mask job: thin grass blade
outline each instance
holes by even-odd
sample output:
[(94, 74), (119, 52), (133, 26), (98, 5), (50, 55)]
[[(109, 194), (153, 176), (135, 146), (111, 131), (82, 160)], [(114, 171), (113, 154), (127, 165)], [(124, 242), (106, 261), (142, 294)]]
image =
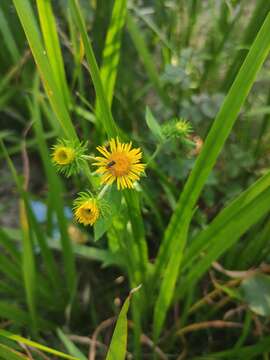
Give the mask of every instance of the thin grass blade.
[(62, 127), (63, 134), (68, 138), (75, 139), (77, 136), (70, 117), (65, 102), (63, 95), (62, 97), (61, 89), (59, 88), (50, 64), (47, 57), (46, 51), (43, 45), (40, 33), (31, 4), (30, 2), (22, 0), (13, 0), (17, 12), (23, 27), (40, 75), (48, 97), (53, 108)]
[(56, 81), (59, 89), (61, 89), (65, 102), (67, 108), (69, 108), (70, 101), (70, 97), (67, 82), (62, 54), (58, 35), (57, 30), (57, 26), (53, 12), (51, 0), (36, 0), (38, 12), (39, 17), (44, 41), (46, 50), (53, 74), (54, 78)]
[(58, 357), (71, 360), (78, 360), (78, 358), (69, 355), (43, 345), (18, 335), (13, 334), (5, 330), (1, 329), (0, 330), (0, 336), (1, 336), (14, 341), (25, 344), (26, 345), (40, 350), (51, 354)]
[(99, 119), (101, 123), (109, 137), (116, 137), (118, 132), (117, 131), (117, 127), (112, 116), (108, 102), (104, 90), (97, 63), (94, 54), (91, 43), (88, 36), (85, 23), (77, 0), (69, 0), (69, 4), (71, 13), (75, 20), (81, 35), (84, 46), (86, 58), (88, 63), (91, 77), (92, 78), (100, 108), (101, 113)]

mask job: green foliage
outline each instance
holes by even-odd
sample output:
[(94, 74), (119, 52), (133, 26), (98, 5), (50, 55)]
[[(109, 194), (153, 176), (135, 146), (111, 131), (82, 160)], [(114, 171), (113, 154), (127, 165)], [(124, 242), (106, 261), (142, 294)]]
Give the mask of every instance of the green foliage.
[[(270, 247), (269, 243), (270, 223), (269, 91), (270, 7), (265, 1), (211, 1), (204, 4), (198, 0), (146, 2), (68, 0), (56, 2), (49, 0), (2, 0), (0, 4), (0, 75), (1, 148), (0, 207), (0, 315), (3, 325), (0, 335), (0, 358), (11, 359), (43, 358), (47, 352), (52, 358), (83, 359), (89, 358), (124, 359), (129, 351), (136, 360), (145, 358), (240, 359), (269, 357), (269, 275)], [(117, 137), (142, 152), (146, 171), (134, 185), (134, 189), (117, 190), (115, 184), (102, 185), (94, 162), (98, 145), (105, 149), (109, 140)], [(96, 201), (98, 218), (93, 223), (77, 222), (76, 209), (90, 199)], [(136, 288), (141, 284), (141, 289), (130, 302), (130, 294), (119, 310), (121, 300), (130, 288)], [(119, 314), (113, 333), (111, 328), (115, 314)], [(120, 170), (129, 160), (117, 163)], [(110, 169), (116, 164), (114, 159), (105, 169)], [(131, 306), (130, 322), (126, 316)]]
[(262, 316), (269, 316), (270, 312), (270, 277), (266, 275), (259, 274), (251, 277), (247, 279), (242, 282), (241, 287), (243, 292), (244, 298), (251, 310), (258, 314)]
[(124, 360), (126, 356), (127, 344), (127, 337), (128, 327), (127, 318), (127, 314), (129, 307), (130, 302), (130, 298), (128, 297), (125, 301), (122, 308), (118, 318), (117, 321), (114, 331), (109, 349), (106, 358), (106, 360), (111, 360), (115, 359)]

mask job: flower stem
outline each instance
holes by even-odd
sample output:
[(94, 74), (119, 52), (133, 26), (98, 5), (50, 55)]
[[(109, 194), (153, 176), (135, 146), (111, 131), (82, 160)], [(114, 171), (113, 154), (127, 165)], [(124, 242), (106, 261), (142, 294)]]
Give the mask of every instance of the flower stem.
[(110, 185), (108, 184), (106, 184), (102, 189), (98, 195), (98, 199), (101, 199), (105, 194), (108, 189), (109, 189)]
[(162, 148), (164, 144), (165, 143), (162, 143), (158, 144), (154, 152), (150, 158), (149, 159), (146, 165), (147, 166), (153, 161), (158, 154)]

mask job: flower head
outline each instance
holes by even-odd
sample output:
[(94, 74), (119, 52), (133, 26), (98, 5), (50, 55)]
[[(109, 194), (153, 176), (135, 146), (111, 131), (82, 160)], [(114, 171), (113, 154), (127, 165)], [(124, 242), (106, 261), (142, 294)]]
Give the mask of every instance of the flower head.
[(111, 184), (115, 181), (117, 182), (117, 188), (120, 189), (129, 188), (133, 188), (133, 185), (136, 180), (139, 180), (140, 176), (144, 172), (145, 165), (140, 162), (142, 155), (141, 148), (132, 148), (132, 143), (121, 143), (118, 139), (111, 139), (107, 148), (103, 146), (98, 146), (97, 149), (104, 157), (96, 157), (97, 162), (93, 164), (99, 168), (96, 172), (102, 175), (102, 183)]
[(60, 139), (62, 140), (58, 140), (57, 144), (53, 146), (52, 151), (53, 149), (52, 156), (52, 160), (58, 171), (62, 173), (68, 177), (79, 172), (81, 169), (82, 165), (85, 161), (84, 157), (84, 153), (86, 152), (87, 147), (87, 143), (81, 143), (78, 141), (74, 141), (66, 140)]
[(73, 162), (73, 161), (75, 157), (75, 150), (72, 148), (67, 147), (65, 146), (57, 145), (54, 150), (52, 157), (53, 157), (53, 162), (59, 165), (67, 165)]
[(183, 119), (174, 118), (166, 123), (162, 126), (162, 132), (165, 137), (169, 139), (172, 138), (182, 138), (186, 137), (192, 132), (192, 128), (191, 124), (187, 121)]
[(74, 209), (73, 207), (75, 217), (78, 222), (86, 226), (89, 225), (94, 225), (94, 224), (98, 219), (99, 218), (101, 213), (98, 201), (97, 199), (93, 197), (91, 193), (87, 192), (82, 192), (84, 193), (79, 193), (79, 197), (74, 201)]

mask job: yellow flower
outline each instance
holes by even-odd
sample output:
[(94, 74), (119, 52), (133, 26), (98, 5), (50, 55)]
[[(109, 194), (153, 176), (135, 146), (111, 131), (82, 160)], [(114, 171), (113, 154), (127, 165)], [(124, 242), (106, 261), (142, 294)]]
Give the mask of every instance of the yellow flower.
[(52, 161), (56, 169), (59, 173), (63, 173), (67, 177), (80, 173), (84, 167), (86, 163), (86, 158), (87, 158), (85, 154), (87, 150), (87, 142), (81, 142), (77, 140), (62, 139), (58, 139), (57, 143), (52, 147)]
[(55, 146), (52, 156), (53, 161), (58, 165), (67, 165), (73, 162), (73, 161), (75, 157), (75, 150), (72, 148), (67, 147), (59, 145), (57, 146)]
[(140, 163), (142, 153), (140, 148), (135, 148), (131, 149), (133, 143), (121, 143), (118, 139), (111, 139), (109, 142), (109, 150), (103, 146), (98, 146), (97, 149), (104, 157), (97, 157), (95, 158), (97, 162), (93, 164), (99, 168), (96, 172), (102, 175), (101, 183), (112, 184), (116, 180), (118, 189), (133, 188), (133, 183), (137, 180), (139, 180), (141, 174), (144, 170), (145, 164)]
[(100, 215), (100, 211), (95, 198), (89, 198), (85, 200), (81, 199), (76, 203), (75, 201), (74, 213), (75, 211), (75, 217), (78, 222), (81, 223), (86, 226), (88, 225), (92, 225), (96, 222)]

